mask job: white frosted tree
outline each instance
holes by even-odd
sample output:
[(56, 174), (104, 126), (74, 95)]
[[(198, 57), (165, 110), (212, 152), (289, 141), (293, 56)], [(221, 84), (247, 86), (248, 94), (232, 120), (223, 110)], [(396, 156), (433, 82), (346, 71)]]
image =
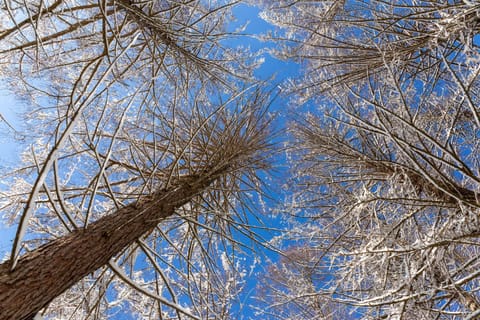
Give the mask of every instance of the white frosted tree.
[(30, 142), (17, 169), (2, 174), (1, 208), (3, 216), (18, 227), (11, 254), (0, 266), (0, 319), (30, 319), (39, 313), (50, 319), (103, 319), (123, 314), (133, 317), (157, 319), (185, 318), (218, 319), (235, 318), (232, 307), (245, 282), (245, 242), (257, 240), (249, 225), (255, 214), (253, 201), (263, 187), (256, 172), (267, 168), (269, 130), (266, 109), (268, 97), (251, 83), (251, 72), (256, 63), (249, 52), (224, 46), (224, 40), (232, 35), (226, 26), (232, 19), (231, 10), (239, 1), (176, 0), (172, 1), (87, 0), (25, 1), (6, 0), (0, 9), (0, 73), (14, 92), (28, 104), (26, 140)]
[[(477, 41), (480, 24), (480, 4), (476, 1), (264, 1), (264, 18), (280, 27), (279, 32), (267, 36), (282, 46), (272, 52), (279, 57), (303, 63), (304, 77), (285, 84), (285, 90), (293, 95), (292, 104), (297, 120), (290, 127), (295, 139), (289, 154), (295, 176), (289, 183), (291, 195), (284, 210), (291, 226), (281, 240), (287, 249), (310, 253), (303, 258), (298, 254), (290, 262), (308, 273), (288, 269), (288, 283), (271, 281), (260, 286), (272, 294), (262, 298), (266, 310), (275, 315), (282, 314), (288, 319), (288, 310), (303, 310), (297, 319), (345, 319), (334, 312), (327, 313), (325, 309), (332, 305), (351, 314), (351, 318), (380, 319), (475, 319), (480, 314), (479, 241), (479, 132), (480, 52)], [(305, 282), (316, 277), (323, 281)]]

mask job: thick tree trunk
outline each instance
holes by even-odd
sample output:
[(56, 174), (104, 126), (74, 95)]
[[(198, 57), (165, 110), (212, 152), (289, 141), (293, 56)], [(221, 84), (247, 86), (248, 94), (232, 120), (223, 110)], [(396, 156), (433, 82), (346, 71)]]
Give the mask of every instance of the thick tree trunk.
[(151, 230), (162, 220), (174, 213), (175, 209), (183, 205), (208, 186), (213, 180), (212, 175), (205, 175), (204, 179), (198, 179), (182, 185), (171, 190), (158, 192), (151, 200), (127, 206), (110, 215), (106, 216), (91, 224), (85, 229), (81, 229), (51, 242), (20, 258), (13, 272), (8, 262), (0, 265), (0, 320), (23, 320), (30, 319), (40, 310), (55, 298), (84, 277), (106, 264), (109, 260), (142, 235)]

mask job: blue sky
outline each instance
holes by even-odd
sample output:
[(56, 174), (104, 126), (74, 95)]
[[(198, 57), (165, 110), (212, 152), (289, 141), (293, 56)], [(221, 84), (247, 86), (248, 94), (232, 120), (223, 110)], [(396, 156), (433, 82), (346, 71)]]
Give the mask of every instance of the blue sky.
[[(16, 139), (20, 138), (4, 121), (0, 121), (0, 169), (7, 167), (12, 167), (19, 161), (20, 157), (21, 147)], [(19, 115), (22, 109), (22, 102), (17, 99), (9, 92), (5, 89), (6, 85), (5, 83), (0, 83), (0, 111), (3, 118), (16, 130), (20, 129), (22, 125)], [(15, 233), (15, 227), (5, 225), (1, 212), (0, 213), (0, 261), (8, 252), (9, 254)], [(0, 190), (5, 186), (0, 185)]]
[[(275, 30), (272, 26), (259, 17), (260, 11), (258, 8), (241, 4), (234, 8), (234, 13), (237, 18), (237, 21), (234, 25), (233, 29), (243, 24), (248, 21), (247, 29), (242, 33), (247, 36), (239, 38), (237, 41), (229, 41), (229, 45), (234, 45), (239, 44), (244, 46), (248, 46), (254, 51), (260, 51), (264, 49), (272, 48), (276, 45), (271, 42), (263, 42), (255, 38), (255, 35), (259, 35), (265, 33), (270, 30)], [(298, 65), (292, 62), (287, 62), (276, 59), (265, 52), (262, 56), (264, 58), (264, 62), (260, 68), (254, 73), (258, 78), (264, 80), (270, 79), (272, 75), (276, 77), (272, 83), (276, 84), (290, 77), (298, 76), (299, 72)]]

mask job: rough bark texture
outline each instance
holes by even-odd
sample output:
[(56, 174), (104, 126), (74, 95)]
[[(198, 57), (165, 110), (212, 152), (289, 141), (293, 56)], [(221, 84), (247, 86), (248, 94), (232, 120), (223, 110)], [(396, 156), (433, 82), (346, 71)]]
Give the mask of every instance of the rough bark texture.
[(91, 224), (85, 229), (81, 229), (53, 241), (22, 257), (12, 272), (8, 262), (0, 265), (0, 320), (22, 320), (31, 319), (40, 310), (55, 298), (84, 277), (106, 264), (109, 260), (142, 235), (155, 227), (160, 221), (174, 213), (176, 208), (182, 206), (207, 187), (213, 180), (215, 175), (205, 174), (205, 177), (191, 180), (174, 189), (161, 191), (154, 195), (151, 200), (127, 206), (110, 215), (106, 216)]

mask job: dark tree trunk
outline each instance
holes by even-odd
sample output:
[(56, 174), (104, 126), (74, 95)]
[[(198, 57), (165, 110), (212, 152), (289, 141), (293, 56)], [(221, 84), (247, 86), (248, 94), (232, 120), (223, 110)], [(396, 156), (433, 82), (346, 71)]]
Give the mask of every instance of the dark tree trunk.
[(91, 224), (85, 229), (80, 229), (40, 247), (20, 258), (13, 272), (9, 262), (0, 265), (0, 320), (24, 320), (33, 318), (36, 313), (47, 305), (54, 299), (88, 274), (107, 264), (109, 260), (133, 242), (142, 235), (151, 230), (161, 221), (174, 213), (176, 208), (182, 206), (207, 187), (213, 180), (212, 175), (207, 175), (202, 179), (198, 179), (190, 183), (186, 183), (171, 190), (159, 192), (150, 199), (141, 204), (135, 203), (120, 209), (113, 214), (106, 216)]

